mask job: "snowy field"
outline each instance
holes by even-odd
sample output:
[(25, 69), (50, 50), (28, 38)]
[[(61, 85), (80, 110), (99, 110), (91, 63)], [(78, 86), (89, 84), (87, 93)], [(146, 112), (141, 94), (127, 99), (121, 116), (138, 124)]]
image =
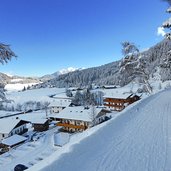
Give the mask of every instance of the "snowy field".
[(6, 95), (8, 99), (13, 101), (17, 104), (18, 103), (22, 103), (30, 101), (42, 101), (42, 102), (46, 101), (50, 101), (52, 100), (49, 96), (56, 94), (65, 94), (65, 88), (40, 88), (42, 89), (26, 90), (28, 91), (19, 92), (13, 91), (15, 92), (9, 92), (7, 91)]
[[(169, 132), (171, 133), (171, 127), (169, 123), (170, 119), (169, 114), (171, 110), (169, 103), (171, 95), (171, 91), (165, 91), (158, 94), (148, 97), (145, 95), (146, 98), (126, 108), (123, 112), (111, 114), (113, 119), (87, 130), (82, 133), (74, 134), (71, 138), (69, 143), (62, 147), (54, 147), (53, 135), (57, 130), (59, 128), (54, 128), (41, 135), (38, 141), (28, 142), (0, 156), (0, 170), (7, 171), (12, 171), (15, 165), (21, 163), (29, 167), (29, 170), (34, 171), (40, 170), (45, 171), (54, 171), (58, 170), (62, 171), (71, 170), (89, 170), (93, 171), (95, 170), (102, 171), (106, 170), (129, 171), (136, 170), (140, 171), (149, 170), (154, 171), (158, 168), (162, 171), (166, 171), (170, 167), (169, 163), (171, 159)], [(43, 89), (29, 90), (22, 92), (7, 92), (7, 98), (13, 100), (15, 104), (30, 101), (46, 101), (50, 102), (55, 100), (49, 96), (53, 95), (57, 98), (65, 98), (65, 88), (41, 88)], [(105, 95), (114, 96), (120, 94), (129, 94), (131, 90), (136, 91), (137, 87), (130, 84), (125, 87), (113, 89), (99, 89), (94, 91), (103, 91)], [(21, 115), (18, 115), (19, 118), (32, 121), (46, 118), (45, 110)], [(11, 114), (14, 112), (7, 112), (1, 111), (0, 116)]]
[(11, 84), (7, 84), (5, 87), (5, 90), (9, 91), (13, 91), (11, 92), (16, 91), (20, 91), (24, 89), (24, 86), (26, 88), (33, 85), (36, 85), (38, 83), (31, 83), (23, 84), (25, 83), (21, 84), (23, 83), (17, 83), (15, 82), (22, 81), (22, 79), (13, 79), (12, 81), (11, 79)]
[(135, 171), (170, 171), (171, 165), (171, 107), (170, 103), (171, 99), (171, 90), (167, 90), (151, 96), (137, 103), (137, 105), (130, 106), (117, 117), (101, 125), (101, 128), (96, 127), (94, 132), (90, 129), (82, 134), (85, 138), (78, 138), (76, 143), (67, 145), (60, 151), (64, 151), (62, 156), (56, 152), (45, 160), (30, 168), (29, 171), (41, 170), (42, 171), (54, 171), (58, 170), (63, 171), (72, 170), (77, 171), (85, 171), (89, 170), (94, 171)]

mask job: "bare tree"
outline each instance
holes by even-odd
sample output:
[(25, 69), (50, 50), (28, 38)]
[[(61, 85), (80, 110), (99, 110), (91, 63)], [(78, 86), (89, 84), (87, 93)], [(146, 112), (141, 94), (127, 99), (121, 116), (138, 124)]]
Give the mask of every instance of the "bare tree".
[(90, 117), (92, 124), (93, 127), (96, 123), (96, 114), (97, 116), (96, 108), (93, 104), (91, 107), (91, 112)]

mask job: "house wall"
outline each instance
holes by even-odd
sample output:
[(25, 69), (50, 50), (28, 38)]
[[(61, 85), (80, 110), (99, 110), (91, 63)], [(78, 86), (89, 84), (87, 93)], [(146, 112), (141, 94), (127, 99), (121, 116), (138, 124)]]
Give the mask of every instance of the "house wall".
[(33, 124), (34, 130), (35, 131), (40, 132), (45, 131), (49, 129), (49, 125), (48, 121), (44, 124)]
[(9, 137), (15, 134), (20, 134), (24, 132), (24, 130), (28, 129), (26, 128), (26, 124), (25, 124), (20, 126), (16, 128), (14, 128), (9, 134), (5, 133), (7, 134), (1, 133), (0, 134), (0, 140), (4, 139), (5, 138)]
[(122, 99), (108, 98), (104, 99), (104, 106), (105, 106), (110, 109), (117, 110), (115, 111), (120, 111), (122, 110), (130, 104), (134, 103), (134, 102), (139, 100), (141, 98), (138, 96), (132, 96), (134, 97), (129, 97), (126, 99)]
[(102, 115), (104, 116), (101, 116), (95, 119), (95, 125), (96, 125), (104, 121), (105, 121), (105, 116), (107, 115)]
[[(85, 126), (83, 127), (88, 128), (90, 126), (89, 122), (82, 121), (70, 120), (65, 119), (61, 119), (61, 123), (66, 124), (72, 125), (79, 126)], [(71, 127), (63, 126), (63, 130), (70, 132), (77, 132), (85, 130), (85, 129), (76, 128), (72, 128), (72, 126)]]
[(10, 132), (9, 136), (11, 136), (15, 134), (21, 134), (26, 128), (26, 124), (22, 125), (14, 129)]
[(116, 111), (120, 111), (124, 109), (129, 103), (129, 100), (127, 99), (119, 99), (111, 98), (108, 98), (104, 99), (104, 106), (105, 106), (109, 109), (115, 110)]
[(6, 134), (0, 133), (0, 141), (3, 139), (8, 137), (9, 135), (10, 134)]

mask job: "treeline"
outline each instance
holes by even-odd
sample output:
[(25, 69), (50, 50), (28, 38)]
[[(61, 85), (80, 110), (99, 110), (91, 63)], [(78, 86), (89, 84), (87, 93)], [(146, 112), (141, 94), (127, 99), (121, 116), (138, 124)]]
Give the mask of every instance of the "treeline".
[[(98, 85), (111, 85), (113, 84), (123, 86), (137, 78), (135, 78), (131, 77), (130, 73), (124, 72), (126, 73), (120, 73), (120, 64), (121, 60), (119, 61), (114, 62), (98, 67), (96, 67), (82, 70), (62, 75), (59, 76), (54, 79), (50, 80), (38, 85), (34, 86), (34, 88), (53, 87), (74, 87), (74, 86), (78, 87), (82, 87), (93, 84)], [(171, 70), (170, 63), (168, 63), (168, 56), (171, 55), (167, 52), (171, 51), (171, 41), (166, 39), (164, 39), (164, 40), (151, 48), (145, 51), (140, 53), (141, 59), (141, 61), (143, 61), (142, 65), (149, 74), (149, 79), (154, 77), (155, 74), (158, 73), (161, 81), (171, 80)]]

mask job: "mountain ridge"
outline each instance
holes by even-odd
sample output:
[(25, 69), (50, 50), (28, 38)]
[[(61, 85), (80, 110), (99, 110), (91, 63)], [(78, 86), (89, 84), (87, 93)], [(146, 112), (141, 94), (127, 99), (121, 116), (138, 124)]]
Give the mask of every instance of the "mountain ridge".
[[(80, 87), (85, 86), (92, 84), (101, 85), (109, 85), (113, 84), (123, 86), (131, 82), (136, 78), (132, 78), (131, 73), (132, 75), (134, 71), (130, 72), (125, 71), (125, 72), (121, 74), (120, 71), (121, 68), (120, 63), (123, 59), (113, 62), (97, 67), (88, 68), (80, 71), (75, 71), (70, 73), (64, 74), (35, 86), (35, 88), (46, 87), (69, 87), (76, 86)], [(164, 39), (164, 40), (158, 43), (147, 50), (140, 53), (141, 57), (141, 60), (144, 61), (143, 66), (147, 71), (149, 74), (149, 79), (150, 79), (154, 78), (157, 72), (160, 76), (160, 80), (163, 81), (171, 80), (171, 71), (170, 66), (168, 67), (166, 66), (170, 65), (166, 60), (169, 56), (168, 52), (171, 51), (171, 41), (166, 39)]]
[[(122, 59), (117, 61), (102, 65), (97, 67), (93, 67), (85, 69), (79, 69), (70, 67), (70, 68), (59, 71), (42, 77), (34, 78), (31, 77), (9, 76), (3, 73), (0, 73), (0, 84), (3, 85), (11, 83), (11, 80), (18, 79), (18, 83), (28, 83), (32, 82), (39, 83), (36, 85), (32, 88), (51, 87), (72, 87), (76, 86), (79, 87), (86, 86), (91, 84), (102, 85), (109, 85), (113, 84), (123, 86), (131, 82), (136, 78), (132, 78), (131, 75), (133, 71), (129, 72), (125, 71), (124, 73), (120, 73), (121, 66), (120, 65)], [(143, 67), (148, 71), (150, 79), (155, 78), (157, 74), (161, 81), (171, 80), (171, 70), (170, 63), (166, 60), (169, 56), (168, 52), (171, 51), (171, 41), (166, 39), (165, 39), (145, 51), (141, 52), (142, 60), (146, 62), (144, 62)]]

